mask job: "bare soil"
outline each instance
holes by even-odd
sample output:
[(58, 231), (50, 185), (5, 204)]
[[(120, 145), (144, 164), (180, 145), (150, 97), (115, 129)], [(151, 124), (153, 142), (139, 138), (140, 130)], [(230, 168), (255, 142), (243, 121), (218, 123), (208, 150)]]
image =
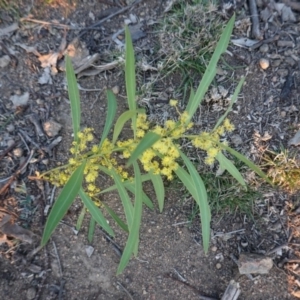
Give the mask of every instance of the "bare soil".
[[(36, 252), (46, 219), (44, 211), (51, 198), (53, 187), (27, 178), (37, 171), (42, 172), (67, 161), (69, 145), (72, 140), (72, 127), (68, 97), (64, 81), (65, 73), (60, 71), (52, 77), (53, 83), (42, 85), (37, 82), (44, 71), (35, 55), (24, 50), (18, 44), (35, 47), (42, 54), (57, 51), (64, 36), (64, 27), (32, 22), (20, 22), (17, 30), (0, 38), (0, 57), (8, 54), (11, 58), (10, 64), (0, 69), (0, 118), (1, 179), (14, 173), (29, 156), (30, 150), (34, 149), (34, 158), (16, 178), (0, 197), (0, 212), (14, 214), (18, 224), (34, 233), (36, 237), (31, 244), (10, 238), (0, 245), (0, 285), (1, 299), (160, 299), (220, 299), (231, 279), (239, 282), (241, 289), (240, 299), (296, 299), (297, 286), (299, 249), (298, 216), (299, 195), (292, 195), (264, 184), (252, 208), (253, 218), (240, 211), (214, 213), (211, 226), (212, 236), (210, 251), (206, 256), (203, 252), (199, 217), (191, 218), (195, 207), (193, 200), (185, 194), (183, 186), (176, 181), (167, 187), (165, 210), (160, 214), (157, 207), (152, 211), (145, 206), (143, 216), (138, 257), (132, 259), (122, 275), (115, 276), (126, 235), (115, 226), (116, 237), (112, 240), (97, 226), (92, 244), (87, 241), (88, 218), (79, 233), (73, 232), (81, 207), (80, 202), (76, 202), (69, 211), (46, 247)], [(293, 72), (295, 82), (299, 77), (299, 70), (283, 52), (289, 50), (280, 48), (271, 43), (267, 54), (257, 50), (251, 51), (231, 45), (228, 50), (234, 55), (224, 55), (229, 66), (240, 68), (232, 74), (234, 80), (221, 83), (232, 92), (239, 76), (247, 74), (246, 84), (230, 116), (236, 127), (231, 143), (234, 148), (259, 163), (265, 149), (278, 150), (281, 145), (288, 147), (288, 141), (300, 127), (299, 120), (298, 85), (291, 87), (287, 98), (279, 97), (288, 72)], [(132, 14), (138, 17), (145, 35), (134, 43), (139, 60), (145, 52), (158, 46), (156, 30), (150, 24), (160, 20), (167, 5), (162, 0), (139, 1), (131, 8), (112, 17), (95, 30), (86, 31), (80, 38), (91, 54), (100, 53), (100, 64), (107, 63), (116, 47), (111, 35), (123, 28), (124, 22)], [(30, 12), (32, 19), (84, 28), (127, 6), (125, 1), (95, 1), (85, 0), (70, 6), (69, 1), (50, 1), (51, 5), (38, 1), (32, 5), (30, 0), (19, 2), (19, 12), (22, 18)], [(123, 71), (120, 66), (97, 75), (80, 78), (78, 82), (83, 89), (80, 93), (82, 109), (82, 127), (95, 127), (95, 135), (100, 137), (105, 120), (106, 102), (105, 89), (118, 86), (118, 115), (126, 109), (126, 103)], [(252, 279), (239, 274), (238, 267), (231, 257), (238, 257), (240, 252), (255, 253), (272, 257), (275, 264), (268, 274), (254, 275)], [(41, 124), (51, 118), (63, 126), (59, 133), (63, 140), (48, 153), (45, 149), (53, 139), (46, 136), (38, 136), (36, 129), (28, 117), (34, 114)], [(199, 111), (200, 128), (208, 128), (226, 108), (215, 110), (211, 103), (204, 103)], [(163, 89), (171, 99), (181, 76), (177, 74), (163, 80)], [(17, 21), (17, 16), (8, 11), (0, 11), (0, 30)], [(156, 114), (168, 111), (169, 107), (165, 102), (147, 101), (148, 109)], [(11, 95), (20, 95), (29, 92), (29, 100), (25, 107), (12, 107)], [(115, 210), (122, 213), (117, 194), (111, 194), (105, 198)], [(270, 58), (272, 66), (264, 71), (259, 68), (258, 61), (262, 56)], [(66, 36), (68, 44), (83, 31), (69, 29)], [(299, 22), (281, 28), (282, 32), (299, 32)], [(249, 11), (240, 8), (239, 19), (248, 18)], [(146, 186), (145, 190), (151, 198), (155, 199), (151, 186)], [(255, 184), (250, 172), (246, 172), (248, 183)], [(95, 249), (90, 258), (86, 251), (90, 245)], [(20, 147), (24, 153), (19, 156), (13, 151)], [(235, 30), (235, 37), (244, 37), (241, 31)], [(282, 62), (276, 67), (272, 65), (273, 61), (278, 59)], [(9, 140), (16, 142), (9, 150)], [(281, 58), (277, 58), (274, 53), (279, 50)], [(219, 65), (223, 70), (227, 70), (225, 65)], [(290, 259), (295, 261), (291, 267)], [(145, 78), (150, 74), (146, 71)]]

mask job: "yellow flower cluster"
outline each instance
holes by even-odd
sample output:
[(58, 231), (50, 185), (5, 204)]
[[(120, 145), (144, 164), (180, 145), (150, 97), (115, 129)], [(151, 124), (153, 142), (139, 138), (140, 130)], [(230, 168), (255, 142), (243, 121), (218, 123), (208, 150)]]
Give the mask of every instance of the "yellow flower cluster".
[(220, 142), (220, 137), (226, 133), (226, 132), (230, 132), (234, 130), (234, 124), (230, 123), (229, 119), (225, 119), (222, 125), (220, 126), (212, 132), (211, 133), (207, 132), (203, 132), (198, 136), (192, 139), (192, 143), (195, 147), (200, 149), (206, 151), (207, 155), (205, 162), (206, 164), (211, 165), (214, 163), (216, 157), (221, 150), (219, 146), (218, 145)]
[[(173, 120), (167, 120), (163, 126), (156, 125), (151, 131), (163, 137), (143, 153), (140, 159), (144, 169), (147, 172), (151, 171), (155, 174), (160, 174), (166, 176), (168, 180), (173, 180), (173, 173), (178, 167), (176, 160), (180, 155), (176, 145), (175, 145), (173, 141), (181, 137), (189, 129), (193, 126), (194, 123), (188, 122), (189, 117), (187, 111), (181, 113), (177, 110), (179, 114), (179, 119), (177, 122)], [(143, 131), (143, 135), (137, 134), (137, 138), (144, 136), (146, 130), (149, 130), (149, 123), (145, 114), (139, 114), (137, 118), (137, 132)], [(123, 157), (129, 157), (139, 141), (133, 142), (131, 140), (129, 144), (131, 148), (129, 150), (127, 145), (128, 141), (119, 143), (118, 146), (122, 146), (126, 148), (123, 152)], [(177, 100), (171, 100), (170, 104), (176, 108)]]
[(128, 179), (128, 174), (122, 166), (118, 166), (116, 159), (112, 157), (114, 146), (108, 139), (105, 139), (101, 146), (93, 145), (90, 151), (88, 143), (93, 141), (93, 128), (85, 128), (84, 130), (78, 133), (78, 139), (72, 143), (70, 151), (73, 156), (69, 160), (69, 164), (62, 168), (55, 169), (48, 175), (44, 177), (56, 186), (64, 186), (76, 168), (85, 160), (86, 164), (84, 171), (84, 178), (88, 195), (92, 197), (96, 194), (100, 192), (100, 190), (95, 183), (101, 169), (101, 167), (105, 167), (110, 170), (113, 168), (122, 178), (122, 180)]

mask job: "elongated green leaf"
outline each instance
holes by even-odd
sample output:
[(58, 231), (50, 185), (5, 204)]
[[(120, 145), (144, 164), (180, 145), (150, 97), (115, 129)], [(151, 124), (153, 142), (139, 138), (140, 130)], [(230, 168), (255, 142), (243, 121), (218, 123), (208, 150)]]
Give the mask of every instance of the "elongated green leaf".
[(119, 175), (113, 170), (112, 171), (113, 178), (116, 184), (117, 188), (122, 204), (123, 205), (127, 223), (130, 230), (130, 228), (132, 223), (133, 215), (133, 206), (130, 199), (128, 194)]
[[(142, 200), (145, 205), (152, 210), (153, 210), (154, 206), (152, 202), (149, 197), (148, 197), (144, 191), (142, 191)], [(127, 190), (134, 194), (135, 192), (135, 188), (134, 183), (130, 183), (132, 184), (129, 184), (125, 186)]]
[(114, 120), (117, 108), (117, 102), (115, 96), (112, 91), (108, 90), (107, 93), (107, 99), (108, 103), (107, 114), (104, 128), (102, 134), (101, 140), (99, 145), (100, 147), (106, 138), (111, 128), (113, 121)]
[(227, 151), (233, 155), (241, 161), (245, 163), (245, 164), (262, 178), (268, 182), (269, 184), (273, 185), (272, 181), (270, 181), (270, 180), (262, 170), (252, 162), (243, 155), (231, 148), (221, 143), (218, 143), (219, 146), (223, 149)]
[(123, 128), (125, 123), (135, 115), (138, 113), (141, 113), (145, 111), (142, 109), (138, 109), (133, 111), (130, 110), (126, 111), (120, 115), (120, 116), (117, 121), (114, 128), (113, 139), (113, 143), (115, 143), (117, 141), (118, 137), (121, 132)]
[[(103, 190), (101, 190), (100, 194), (101, 194), (113, 191), (117, 189), (117, 188), (116, 184), (113, 185)], [(151, 179), (149, 174), (143, 174), (145, 175), (141, 175), (141, 179), (143, 183), (144, 182), (147, 181)], [(123, 182), (124, 187), (127, 188), (129, 186), (130, 186), (134, 187), (133, 183), (129, 180), (127, 180)]]
[(128, 233), (129, 232), (128, 227), (119, 217), (109, 206), (103, 203), (103, 205), (106, 209), (110, 215), (120, 227), (122, 229), (126, 232)]
[(142, 202), (141, 198), (142, 184), (140, 177), (140, 171), (137, 163), (135, 161), (133, 164), (134, 168), (135, 178), (135, 201), (133, 215), (133, 221), (130, 227), (130, 231), (121, 259), (120, 263), (118, 267), (117, 274), (120, 274), (124, 269), (128, 263), (131, 257), (132, 253), (137, 254), (138, 243), (139, 239), (139, 232), (141, 220), (142, 212)]
[(74, 136), (74, 140), (77, 140), (77, 133), (79, 132), (80, 128), (80, 120), (81, 116), (80, 103), (80, 99), (79, 90), (77, 84), (76, 78), (70, 57), (66, 54), (66, 73), (68, 89), (69, 101), (70, 99), (71, 106), (72, 124)]
[(41, 241), (41, 245), (44, 246), (48, 241), (51, 235), (70, 207), (74, 201), (82, 184), (83, 177), (83, 173), (85, 166), (85, 161), (75, 170), (68, 181), (65, 185), (53, 206), (49, 215), (44, 229), (43, 236)]
[(107, 221), (103, 215), (101, 211), (95, 204), (91, 198), (84, 192), (83, 188), (80, 188), (79, 192), (79, 196), (80, 196), (84, 204), (87, 208), (93, 219), (110, 235), (114, 237), (114, 233), (110, 226), (108, 225)]
[(209, 247), (210, 235), (210, 226), (211, 216), (210, 207), (208, 203), (207, 194), (206, 189), (202, 180), (200, 176), (194, 166), (183, 152), (180, 151), (180, 154), (184, 162), (188, 169), (195, 191), (196, 197), (194, 198), (200, 209), (200, 214), (202, 231), (203, 247), (205, 253), (207, 253)]
[(217, 44), (216, 48), (212, 57), (207, 67), (199, 86), (194, 97), (189, 100), (188, 104), (186, 109), (189, 115), (189, 121), (193, 116), (200, 104), (202, 100), (216, 74), (216, 70), (218, 61), (222, 53), (226, 51), (230, 38), (234, 24), (235, 20), (235, 15), (233, 15), (226, 26)]
[(219, 161), (221, 168), (226, 170), (243, 186), (246, 190), (246, 184), (241, 174), (232, 162), (228, 159), (220, 152), (219, 152), (216, 158)]
[(78, 232), (81, 228), (82, 224), (86, 211), (85, 205), (82, 209), (80, 214), (77, 220), (76, 229)]
[(160, 135), (157, 134), (152, 132), (148, 132), (142, 139), (133, 152), (130, 157), (128, 161), (127, 166), (131, 165), (134, 161), (138, 159), (138, 158), (145, 150), (149, 148), (156, 142), (161, 138)]
[(240, 80), (238, 85), (232, 97), (229, 105), (226, 111), (219, 119), (216, 124), (214, 128), (214, 130), (219, 126), (221, 125), (223, 121), (227, 116), (228, 114), (232, 109), (233, 104), (236, 102), (238, 95), (239, 94), (242, 87), (244, 83), (245, 79), (245, 77), (242, 77)]
[[(126, 88), (127, 98), (129, 109), (129, 110), (134, 111), (136, 110), (136, 102), (135, 95), (136, 91), (135, 64), (134, 51), (131, 37), (130, 32), (128, 26), (126, 26), (125, 29), (125, 40), (126, 44), (125, 57), (125, 76)], [(134, 133), (134, 137), (136, 137), (136, 116), (135, 114), (132, 118), (132, 126)]]
[(89, 226), (88, 235), (88, 239), (89, 243), (91, 243), (93, 239), (94, 233), (96, 222), (92, 216), (91, 217)]
[(196, 191), (191, 178), (190, 174), (187, 173), (182, 167), (178, 167), (178, 168), (175, 172), (178, 177), (187, 189), (191, 195), (194, 199), (197, 197)]
[(164, 205), (165, 191), (163, 181), (160, 175), (156, 175), (151, 172), (149, 173), (151, 178), (151, 179), (156, 195), (158, 201), (160, 213), (161, 211), (162, 213)]

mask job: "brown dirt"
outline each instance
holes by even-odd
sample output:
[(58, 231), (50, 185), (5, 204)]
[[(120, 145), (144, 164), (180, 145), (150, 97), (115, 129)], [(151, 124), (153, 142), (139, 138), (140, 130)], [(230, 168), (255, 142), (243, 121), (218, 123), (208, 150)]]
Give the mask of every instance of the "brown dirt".
[[(144, 208), (138, 257), (131, 260), (122, 275), (115, 275), (120, 258), (120, 250), (125, 246), (126, 236), (115, 226), (116, 236), (113, 242), (97, 227), (92, 244), (87, 241), (88, 220), (84, 221), (83, 229), (76, 235), (73, 229), (81, 209), (79, 201), (73, 205), (46, 247), (35, 254), (29, 255), (38, 245), (39, 238), (31, 245), (15, 241), (14, 248), (1, 243), (0, 270), (0, 289), (3, 300), (20, 299), (201, 299), (200, 295), (219, 300), (232, 278), (241, 284), (241, 299), (293, 299), (298, 266), (285, 265), (284, 260), (288, 256), (287, 252), (270, 254), (275, 263), (269, 274), (256, 276), (251, 280), (239, 274), (237, 266), (229, 256), (243, 252), (253, 252), (265, 255), (275, 247), (285, 245), (288, 241), (299, 245), (297, 230), (297, 213), (287, 214), (298, 206), (297, 200), (286, 193), (269, 187), (263, 187), (262, 194), (253, 207), (254, 221), (238, 210), (234, 213), (214, 214), (212, 224), (212, 240), (209, 253), (204, 255), (201, 244), (201, 230), (198, 217), (190, 220), (195, 207), (192, 199), (186, 196), (182, 186), (176, 182), (167, 187), (165, 210), (160, 214), (157, 207), (153, 211)], [(39, 85), (38, 80), (43, 71), (37, 58), (15, 45), (19, 43), (37, 47), (39, 53), (47, 53), (51, 50), (57, 50), (63, 37), (63, 29), (38, 24), (33, 27), (21, 27), (12, 35), (2, 40), (1, 56), (5, 54), (5, 47), (16, 51), (17, 64), (12, 60), (10, 65), (0, 70), (1, 97), (0, 102), (2, 151), (7, 148), (7, 140), (14, 139), (23, 150), (25, 158), (29, 154), (18, 135), (22, 128), (38, 145), (47, 146), (52, 140), (43, 136), (38, 139), (33, 125), (26, 117), (34, 112), (43, 123), (50, 117), (62, 124), (62, 141), (49, 156), (45, 153), (52, 166), (65, 162), (68, 158), (68, 150), (72, 137), (70, 110), (64, 85), (64, 73), (60, 72), (53, 78), (53, 85)], [(257, 50), (251, 53), (251, 63), (247, 65), (236, 59), (225, 58), (231, 66), (244, 64), (245, 68), (234, 73), (235, 80), (248, 69), (247, 83), (230, 116), (237, 128), (235, 132), (244, 142), (235, 147), (259, 163), (264, 148), (278, 149), (281, 144), (287, 147), (287, 142), (299, 127), (299, 112), (291, 106), (300, 107), (296, 88), (289, 95), (290, 103), (280, 103), (278, 95), (282, 86), (281, 82), (284, 77), (277, 68), (271, 68), (264, 72), (259, 69), (257, 62), (261, 54)], [(39, 148), (35, 153), (36, 161), (29, 164), (25, 172), (1, 199), (14, 198), (18, 204), (3, 203), (0, 208), (19, 214), (19, 224), (29, 229), (40, 238), (45, 223), (44, 208), (48, 204), (52, 189), (47, 183), (40, 189), (35, 181), (28, 180), (28, 176), (50, 167), (43, 162), (43, 152)], [(96, 136), (100, 136), (105, 121), (106, 99), (104, 89), (119, 86), (118, 107), (119, 114), (126, 109), (124, 80), (121, 68), (80, 79), (79, 84), (86, 89), (101, 89), (95, 92), (81, 91), (82, 125), (95, 128)], [(35, 19), (50, 21), (56, 20), (60, 23), (85, 27), (99, 20), (105, 10), (120, 7), (107, 5), (105, 1), (77, 1), (77, 5), (68, 5), (66, 1), (52, 1), (52, 6), (41, 2), (30, 7), (31, 2), (23, 1), (20, 5), (20, 14), (25, 15), (28, 9)], [(124, 19), (129, 17), (128, 10), (103, 24), (99, 32), (92, 31), (81, 37), (92, 53), (100, 51), (102, 63), (107, 57), (104, 51), (113, 46), (106, 39), (122, 27)], [(147, 21), (160, 19), (164, 7), (161, 1), (140, 1), (130, 12)], [(14, 156), (11, 149), (2, 160), (1, 178), (18, 169), (21, 159)], [(203, 128), (208, 127), (217, 119), (220, 112), (214, 112), (211, 105), (203, 105), (199, 114)], [(135, 46), (139, 51), (152, 48), (157, 39), (150, 26), (145, 26), (146, 37), (136, 42)], [(29, 105), (19, 111), (13, 108), (9, 99), (12, 94), (30, 92)], [(15, 20), (16, 16), (2, 10), (0, 28), (5, 28)], [(121, 211), (117, 195), (112, 194), (105, 198), (115, 210)], [(156, 113), (169, 110), (167, 104), (150, 104), (150, 109)], [(178, 75), (165, 80), (166, 92), (172, 93), (169, 87), (178, 83)], [(228, 49), (238, 55), (250, 55), (247, 51), (233, 47)], [(71, 29), (67, 35), (68, 43), (80, 33)], [(260, 139), (266, 131), (272, 136), (271, 142)], [(90, 245), (95, 249), (91, 257), (86, 256), (86, 248)], [(5, 130), (10, 123), (15, 127), (11, 133)], [(145, 191), (153, 197), (151, 186), (146, 186)], [(286, 71), (289, 67), (284, 61), (280, 68)], [(234, 89), (232, 82), (228, 81), (227, 88)], [(289, 226), (294, 229), (293, 236), (288, 230)], [(31, 150), (36, 146), (27, 141)], [(95, 21), (91, 19), (89, 13), (94, 13)], [(122, 6), (124, 1), (115, 1)], [(293, 253), (297, 256), (297, 245)], [(300, 25), (294, 24), (296, 31)], [(98, 33), (97, 40), (92, 37)], [(252, 137), (256, 130), (258, 135)]]

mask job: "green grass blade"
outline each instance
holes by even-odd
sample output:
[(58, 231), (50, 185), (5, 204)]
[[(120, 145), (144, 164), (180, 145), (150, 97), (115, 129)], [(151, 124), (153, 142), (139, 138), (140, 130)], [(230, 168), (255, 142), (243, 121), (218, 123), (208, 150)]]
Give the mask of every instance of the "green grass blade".
[(221, 168), (227, 170), (242, 186), (247, 190), (246, 184), (241, 174), (232, 162), (227, 158), (220, 152), (219, 152), (216, 158), (219, 161)]
[(232, 109), (233, 104), (236, 102), (238, 95), (239, 94), (242, 87), (244, 83), (245, 79), (245, 77), (242, 77), (233, 95), (229, 105), (225, 113), (220, 117), (215, 126), (213, 130), (214, 130), (221, 125), (223, 121), (227, 116), (228, 114)]
[[(125, 57), (125, 76), (126, 88), (127, 98), (129, 109), (129, 110), (134, 111), (136, 110), (136, 98), (135, 100), (136, 92), (136, 85), (135, 64), (134, 51), (131, 37), (130, 32), (128, 26), (126, 26), (125, 29), (125, 40), (126, 44)], [(134, 133), (134, 137), (136, 137), (136, 116), (132, 116), (132, 126)]]
[(227, 151), (238, 159), (243, 162), (251, 169), (270, 184), (273, 185), (273, 184), (263, 171), (257, 166), (243, 155), (231, 148), (221, 143), (218, 143), (218, 145), (222, 148)]
[(119, 226), (122, 229), (126, 232), (128, 233), (129, 232), (128, 227), (119, 217), (109, 206), (103, 203), (102, 203), (103, 205), (110, 215)]
[(117, 108), (117, 102), (115, 96), (112, 91), (108, 90), (107, 93), (107, 99), (108, 103), (107, 114), (104, 128), (102, 134), (101, 140), (99, 145), (100, 147), (108, 135), (114, 120)]
[(76, 229), (78, 232), (81, 228), (82, 224), (86, 211), (85, 205), (82, 209), (80, 214), (77, 220)]
[(148, 132), (142, 139), (133, 152), (130, 157), (128, 161), (127, 166), (131, 165), (134, 161), (138, 159), (138, 158), (145, 150), (149, 148), (156, 142), (161, 138), (160, 135), (157, 134), (152, 132)]
[(88, 239), (89, 243), (91, 243), (93, 239), (94, 233), (96, 222), (92, 216), (91, 217), (89, 226), (88, 235)]
[(210, 226), (211, 216), (210, 207), (208, 203), (207, 194), (205, 186), (202, 179), (194, 166), (188, 158), (184, 153), (180, 151), (180, 154), (184, 162), (188, 169), (196, 195), (196, 197), (194, 198), (200, 209), (200, 214), (202, 231), (203, 247), (204, 252), (207, 253), (208, 251), (210, 239)]
[[(113, 191), (117, 189), (117, 185), (115, 184), (103, 190), (101, 190), (100, 194), (101, 194)], [(148, 174), (143, 174), (145, 175), (141, 175), (141, 179), (143, 183), (144, 182), (150, 180), (150, 175)], [(132, 186), (132, 187), (134, 186), (132, 182), (129, 180), (125, 180), (127, 181), (122, 182), (125, 188), (129, 187), (127, 186)], [(111, 175), (110, 173), (107, 175)]]
[(69, 98), (71, 105), (72, 127), (73, 125), (74, 140), (77, 140), (77, 133), (79, 132), (80, 128), (80, 120), (81, 116), (80, 103), (80, 99), (79, 90), (77, 84), (76, 78), (70, 57), (66, 54), (66, 72), (68, 91)]
[(83, 177), (83, 173), (85, 166), (85, 161), (75, 170), (68, 181), (63, 188), (60, 194), (54, 204), (49, 215), (44, 229), (43, 236), (41, 242), (41, 246), (44, 246), (48, 241), (51, 235), (70, 207), (74, 201), (77, 195), (82, 184)]
[[(151, 200), (146, 194), (143, 190), (142, 193), (142, 200), (145, 205), (152, 210), (154, 209), (154, 206)], [(135, 192), (135, 187), (133, 183), (129, 184), (125, 186), (127, 190), (128, 190), (132, 193), (134, 194)]]
[(199, 106), (202, 100), (216, 74), (217, 64), (220, 58), (221, 54), (225, 52), (227, 48), (233, 28), (235, 20), (235, 15), (233, 15), (226, 26), (217, 44), (216, 48), (212, 57), (207, 67), (199, 86), (194, 97), (189, 100), (188, 104), (186, 109), (189, 115), (189, 120), (191, 119)]
[(133, 215), (133, 221), (130, 227), (130, 231), (121, 259), (120, 263), (118, 267), (117, 274), (121, 273), (127, 265), (130, 259), (133, 252), (137, 254), (138, 243), (139, 239), (139, 232), (141, 220), (142, 212), (142, 204), (141, 197), (142, 187), (142, 183), (140, 177), (140, 171), (137, 163), (135, 161), (133, 164), (134, 168), (135, 178), (135, 201)]
[(156, 194), (156, 196), (158, 201), (160, 213), (161, 212), (163, 211), (165, 194), (165, 190), (164, 186), (163, 181), (160, 175), (156, 175), (151, 172), (150, 173), (151, 180)]
[(79, 192), (79, 196), (80, 196), (84, 204), (88, 210), (94, 220), (110, 235), (114, 237), (114, 233), (110, 226), (108, 225), (107, 221), (103, 215), (100, 209), (96, 206), (91, 198), (84, 192), (83, 188), (80, 188)]
[(135, 115), (138, 113), (141, 113), (145, 111), (143, 109), (139, 109), (137, 110), (132, 111), (130, 110), (126, 111), (120, 115), (120, 116), (115, 124), (113, 136), (113, 143), (115, 143), (117, 141), (118, 137), (121, 132), (123, 128), (125, 123)]
[(123, 205), (127, 223), (129, 228), (130, 228), (132, 223), (133, 217), (133, 206), (128, 194), (120, 177), (113, 169), (112, 172), (113, 178), (116, 184), (117, 188), (122, 204)]

